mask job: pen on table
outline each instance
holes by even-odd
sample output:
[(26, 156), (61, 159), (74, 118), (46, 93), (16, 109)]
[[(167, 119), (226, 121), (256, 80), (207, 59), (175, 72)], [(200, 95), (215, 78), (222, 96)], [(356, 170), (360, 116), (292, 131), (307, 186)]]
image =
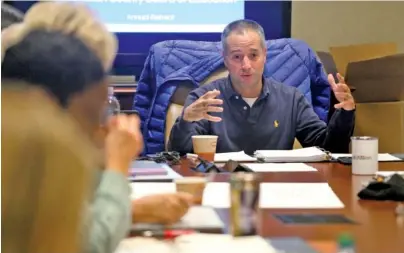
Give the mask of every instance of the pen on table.
[(176, 230), (158, 230), (144, 231), (142, 234), (142, 236), (147, 237), (151, 237), (161, 239), (174, 239), (179, 236), (184, 235), (197, 233), (197, 231), (193, 230), (180, 230), (174, 229)]

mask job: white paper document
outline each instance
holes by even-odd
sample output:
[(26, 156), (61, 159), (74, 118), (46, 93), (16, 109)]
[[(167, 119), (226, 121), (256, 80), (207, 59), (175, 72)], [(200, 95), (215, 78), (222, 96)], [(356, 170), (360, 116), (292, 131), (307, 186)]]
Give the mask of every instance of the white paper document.
[[(218, 229), (225, 230), (225, 225), (217, 213), (214, 208), (205, 206), (192, 206), (188, 211), (181, 219), (180, 221), (175, 224), (171, 225), (170, 228), (177, 229)], [(158, 224), (140, 223), (132, 225), (132, 230), (137, 231), (143, 231), (155, 229), (157, 230), (162, 229), (162, 225)]]
[[(387, 153), (381, 153), (379, 154), (378, 155), (378, 161), (380, 162), (397, 161), (403, 161), (399, 158), (394, 156)], [(342, 153), (333, 153), (332, 156), (334, 159), (338, 159), (340, 157), (352, 157), (352, 154)]]
[(223, 182), (210, 182), (212, 183), (208, 183), (207, 187), (205, 189), (203, 197), (203, 203), (201, 203), (205, 206), (208, 206), (216, 208), (229, 208), (230, 206), (230, 187), (229, 183)]
[(392, 176), (394, 174), (404, 175), (404, 171), (379, 171), (375, 173), (377, 174), (375, 175), (378, 175), (386, 177)]
[[(265, 208), (316, 208), (343, 208), (344, 206), (338, 197), (327, 183), (261, 183), (260, 188), (260, 207)], [(202, 206), (207, 206), (215, 208), (230, 208), (230, 188), (229, 183), (221, 182), (212, 182), (207, 184), (204, 193)], [(169, 193), (173, 193), (176, 191), (174, 183), (132, 183), (132, 199), (154, 194)]]
[(244, 165), (252, 170), (252, 171), (257, 172), (302, 172), (313, 171), (317, 171), (316, 169), (310, 166), (303, 163), (245, 163), (242, 165)]
[(276, 253), (277, 251), (266, 241), (261, 236), (237, 237), (235, 238), (229, 235), (221, 234), (197, 234), (185, 235), (176, 238), (173, 242), (165, 241), (160, 241), (156, 239), (148, 238), (131, 238), (122, 240), (115, 253), (222, 253), (224, 252), (239, 253), (251, 252), (252, 249), (254, 253)]
[(237, 253), (244, 253), (248, 252), (261, 253), (276, 253), (276, 250), (267, 242), (263, 238), (259, 236), (241, 237), (232, 237), (231, 235), (221, 234), (193, 234), (182, 236), (177, 238), (175, 242), (175, 246), (179, 253), (222, 253), (226, 252)]
[(173, 248), (171, 243), (170, 243), (152, 238), (134, 237), (136, 238), (128, 238), (121, 241), (114, 253), (172, 253)]
[(174, 193), (176, 192), (176, 188), (175, 183), (167, 182), (168, 183), (163, 182), (159, 183), (151, 182), (137, 182), (133, 183), (129, 183), (132, 190), (131, 198), (134, 199), (140, 198), (146, 196), (156, 194)]
[(257, 150), (255, 153), (255, 157), (264, 159), (266, 163), (267, 162), (316, 162), (325, 161), (329, 159), (328, 154), (320, 149), (315, 147), (310, 147), (306, 148), (297, 149), (289, 150)]
[[(230, 193), (229, 184), (224, 182), (212, 182), (208, 183), (205, 189), (203, 197), (203, 205), (212, 207), (217, 208), (228, 208), (230, 205)], [(175, 183), (167, 182), (168, 183), (139, 182), (131, 183), (132, 193), (131, 198), (134, 199), (140, 198), (146, 196), (155, 194), (174, 193), (176, 192), (176, 188)]]
[(260, 202), (260, 208), (277, 208), (288, 209), (286, 208), (295, 209), (327, 209), (342, 208), (345, 206), (327, 183), (261, 183)]
[(241, 152), (236, 152), (220, 153), (216, 153), (213, 161), (218, 163), (221, 162), (226, 162), (230, 160), (241, 162), (250, 162), (258, 160), (254, 157), (248, 155), (243, 151), (239, 151)]
[(148, 161), (138, 160), (131, 163), (131, 175), (127, 178), (131, 181), (149, 181), (154, 180), (159, 181), (157, 180), (175, 179), (184, 177), (175, 171), (167, 164), (161, 163), (157, 163), (153, 161)]

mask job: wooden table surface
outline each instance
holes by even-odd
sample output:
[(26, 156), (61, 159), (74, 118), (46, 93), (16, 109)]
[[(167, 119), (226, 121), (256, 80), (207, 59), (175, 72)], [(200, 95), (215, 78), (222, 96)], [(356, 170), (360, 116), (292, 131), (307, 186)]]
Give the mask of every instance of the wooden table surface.
[[(341, 209), (322, 210), (318, 209), (311, 210), (297, 209), (260, 209), (259, 216), (261, 220), (259, 230), (260, 235), (268, 237), (287, 236), (297, 236), (306, 240), (315, 248), (321, 252), (336, 252), (336, 240), (341, 233), (348, 232), (354, 236), (358, 253), (395, 253), (404, 252), (404, 218), (396, 216), (395, 209), (399, 203), (395, 202), (364, 201), (358, 199), (357, 194), (362, 187), (362, 183), (370, 180), (370, 176), (352, 176), (350, 167), (336, 163), (313, 163), (308, 164), (316, 168), (319, 172), (282, 172), (260, 173), (264, 182), (328, 182), (331, 187), (345, 205), (345, 208)], [(319, 214), (343, 214), (357, 222), (357, 224), (341, 225), (287, 225), (283, 224), (272, 216), (273, 213), (309, 213), (307, 212)], [(385, 162), (379, 164), (379, 170), (388, 171), (404, 171), (404, 162)], [(174, 167), (175, 170), (184, 176), (189, 176), (196, 175), (189, 168), (188, 164), (185, 160), (180, 166)], [(223, 218), (226, 224), (228, 221), (228, 209), (217, 210)], [(216, 176), (215, 181), (226, 181), (230, 178), (228, 174), (220, 174)]]

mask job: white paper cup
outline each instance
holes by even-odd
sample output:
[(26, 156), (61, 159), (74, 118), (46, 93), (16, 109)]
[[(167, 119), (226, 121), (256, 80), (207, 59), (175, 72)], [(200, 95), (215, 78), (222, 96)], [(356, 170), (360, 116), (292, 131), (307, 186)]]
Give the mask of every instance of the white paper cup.
[(194, 204), (198, 205), (202, 205), (203, 195), (207, 183), (207, 179), (203, 177), (185, 177), (183, 178), (179, 178), (174, 180), (174, 181), (176, 185), (176, 191), (179, 192), (184, 192), (188, 193), (192, 195), (194, 199)]
[(214, 161), (214, 156), (216, 152), (216, 151), (218, 136), (214, 135), (194, 135), (196, 136), (192, 136), (192, 140), (194, 152), (196, 154), (203, 159), (204, 159), (211, 162)]
[(378, 170), (378, 137), (358, 136), (356, 137), (351, 137), (352, 153), (352, 174), (357, 175), (374, 175)]

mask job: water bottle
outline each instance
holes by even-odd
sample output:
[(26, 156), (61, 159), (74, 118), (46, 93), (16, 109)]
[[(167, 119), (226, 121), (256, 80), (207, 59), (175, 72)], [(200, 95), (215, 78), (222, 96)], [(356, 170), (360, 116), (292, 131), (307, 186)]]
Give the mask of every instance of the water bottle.
[(352, 236), (348, 234), (342, 234), (338, 239), (338, 253), (355, 253), (355, 245), (354, 240)]
[(108, 90), (108, 97), (106, 109), (106, 119), (114, 115), (116, 115), (120, 113), (120, 104), (118, 100), (114, 95), (114, 91), (113, 87), (109, 87)]

